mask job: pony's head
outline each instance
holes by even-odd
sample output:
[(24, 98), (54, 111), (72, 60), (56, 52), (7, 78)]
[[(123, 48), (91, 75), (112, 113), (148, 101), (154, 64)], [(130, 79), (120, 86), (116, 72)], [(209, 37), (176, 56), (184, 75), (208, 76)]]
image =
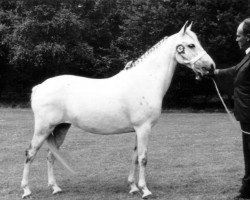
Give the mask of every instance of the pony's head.
[(192, 23), (188, 26), (188, 22), (186, 22), (182, 28), (177, 34), (176, 45), (176, 51), (175, 55), (177, 62), (190, 68), (196, 73), (197, 77), (201, 76), (204, 74), (208, 73), (208, 72), (212, 67), (215, 68), (215, 64), (213, 60), (206, 52), (201, 45), (195, 33), (191, 31)]

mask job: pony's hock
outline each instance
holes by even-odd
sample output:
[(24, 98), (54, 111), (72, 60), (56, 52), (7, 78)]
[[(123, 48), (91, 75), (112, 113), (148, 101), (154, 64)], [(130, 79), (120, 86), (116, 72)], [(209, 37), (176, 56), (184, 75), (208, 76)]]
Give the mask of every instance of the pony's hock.
[[(62, 144), (71, 125), (73, 125), (91, 133), (105, 135), (135, 132), (135, 146), (132, 158), (132, 163), (128, 179), (129, 184), (131, 188), (130, 193), (142, 191), (142, 197), (145, 198), (152, 194), (147, 187), (145, 176), (146, 172), (147, 154), (147, 147), (152, 128), (156, 123), (160, 116), (161, 112), (162, 100), (170, 85), (177, 62), (190, 68), (196, 73), (201, 75), (207, 72), (215, 64), (210, 56), (206, 53), (200, 44), (195, 33), (191, 31), (192, 24), (187, 27), (187, 22), (179, 32), (169, 37), (162, 40), (135, 62), (127, 65), (125, 69), (113, 77), (105, 79), (92, 79), (69, 75), (58, 76), (47, 80), (33, 88), (32, 93), (31, 104), (34, 115), (34, 134), (29, 148), (26, 154), (27, 158), (24, 167), (23, 176), (21, 185), (24, 191), (23, 198), (28, 197), (31, 193), (28, 180), (31, 162), (33, 161), (37, 152), (45, 140), (48, 142), (50, 150), (47, 161), (48, 167), (48, 184), (53, 188), (53, 194), (61, 192), (60, 188), (57, 184), (54, 174), (54, 169), (53, 165), (56, 157), (66, 168), (72, 171), (71, 168), (60, 155), (59, 148)], [(139, 173), (138, 187), (135, 181), (135, 173), (138, 167)]]

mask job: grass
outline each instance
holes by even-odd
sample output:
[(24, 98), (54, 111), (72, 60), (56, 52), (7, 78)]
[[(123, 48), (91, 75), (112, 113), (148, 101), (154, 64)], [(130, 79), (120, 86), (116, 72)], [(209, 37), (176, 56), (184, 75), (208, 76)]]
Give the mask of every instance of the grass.
[[(154, 193), (151, 199), (164, 200), (229, 200), (235, 197), (241, 184), (241, 178), (243, 174), (243, 160), (241, 138), (241, 133), (234, 129), (225, 113), (163, 113), (150, 138), (148, 158), (147, 177), (148, 187)], [(93, 135), (72, 127), (69, 132), (61, 151), (77, 172), (76, 176), (69, 174), (60, 164), (56, 164), (56, 175), (59, 185), (65, 191), (58, 195), (53, 196), (47, 185), (47, 172), (46, 163), (47, 149), (44, 144), (31, 167), (30, 180), (30, 185), (33, 193), (31, 199), (65, 200), (119, 200), (131, 200), (140, 199), (140, 195), (132, 196), (128, 194), (127, 178), (131, 161), (131, 157), (134, 141), (133, 133), (127, 134), (108, 136)], [(33, 117), (30, 109), (19, 109), (1, 108), (0, 113), (0, 128), (1, 132), (0, 149), (0, 200), (15, 200), (20, 199), (22, 192), (20, 185), (25, 156), (24, 151), (29, 145), (33, 132)]]

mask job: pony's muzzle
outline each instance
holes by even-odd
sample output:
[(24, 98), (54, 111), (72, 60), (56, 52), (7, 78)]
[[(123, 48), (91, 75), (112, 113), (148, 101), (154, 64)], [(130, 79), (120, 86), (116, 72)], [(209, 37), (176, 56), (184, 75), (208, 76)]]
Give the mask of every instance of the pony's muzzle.
[(215, 64), (211, 64), (209, 69), (206, 69), (204, 66), (204, 69), (203, 69), (205, 73), (202, 73), (206, 75), (209, 74), (213, 73), (215, 69), (216, 69)]

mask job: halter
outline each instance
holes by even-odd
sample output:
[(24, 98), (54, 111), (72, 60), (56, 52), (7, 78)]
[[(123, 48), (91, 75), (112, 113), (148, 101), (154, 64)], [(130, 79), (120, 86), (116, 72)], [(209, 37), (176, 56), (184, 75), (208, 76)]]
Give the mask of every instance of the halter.
[[(190, 60), (186, 61), (183, 62), (186, 64), (190, 64), (192, 69), (194, 70), (194, 64), (205, 55), (207, 54), (207, 52), (203, 50), (204, 51), (202, 51), (196, 56)], [(185, 53), (185, 47), (182, 45), (178, 45), (176, 48), (177, 53), (180, 55), (184, 58), (185, 57), (181, 54)]]
[(183, 61), (187, 64), (191, 64), (192, 67), (199, 59), (201, 59), (206, 53), (207, 55), (206, 51), (203, 51), (189, 61)]

